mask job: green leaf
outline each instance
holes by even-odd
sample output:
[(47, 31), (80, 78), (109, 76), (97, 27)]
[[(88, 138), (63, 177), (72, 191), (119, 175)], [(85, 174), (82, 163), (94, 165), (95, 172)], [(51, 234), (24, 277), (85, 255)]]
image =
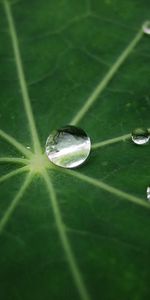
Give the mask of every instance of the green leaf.
[[(97, 0), (16, 1), (2, 0), (0, 4), (0, 55), (1, 59), (0, 76), (1, 109), (0, 118), (0, 162), (1, 166), (0, 235), (0, 290), (2, 299), (13, 300), (48, 299), (57, 300), (95, 300), (99, 299), (110, 300), (122, 299), (143, 300), (150, 298), (149, 280), (150, 274), (149, 266), (150, 237), (149, 204), (146, 198), (146, 189), (150, 182), (149, 173), (150, 158), (149, 153), (150, 145), (136, 146), (131, 141), (130, 132), (137, 127), (149, 128), (150, 96), (149, 92), (150, 60), (149, 50), (150, 42), (149, 35), (142, 30), (150, 23), (145, 23), (150, 17), (150, 3), (146, 0), (141, 1)], [(50, 132), (67, 124), (78, 125), (86, 131), (92, 140), (92, 149), (90, 157), (86, 164), (76, 170), (69, 170), (56, 167), (49, 162), (44, 153), (45, 142)]]

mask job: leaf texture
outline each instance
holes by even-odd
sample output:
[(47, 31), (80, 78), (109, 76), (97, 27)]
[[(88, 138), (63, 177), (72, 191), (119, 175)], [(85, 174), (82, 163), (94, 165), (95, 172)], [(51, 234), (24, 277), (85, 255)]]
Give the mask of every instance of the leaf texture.
[[(33, 299), (42, 300), (95, 300), (99, 299), (108, 300), (124, 299), (143, 300), (150, 298), (149, 279), (150, 223), (149, 219), (150, 205), (146, 199), (146, 189), (150, 182), (148, 166), (150, 162), (149, 145), (138, 147), (131, 142), (131, 130), (137, 127), (149, 128), (150, 92), (149, 94), (150, 58), (149, 52), (150, 40), (149, 35), (144, 34), (142, 25), (150, 18), (150, 1), (89, 0), (21, 1), (1, 0), (0, 5), (0, 87), (1, 101), (0, 124), (0, 165), (1, 169), (0, 186), (1, 190), (0, 209), (0, 284), (1, 298), (8, 300), (28, 300)], [(45, 142), (50, 132), (66, 124), (71, 124), (82, 127), (92, 139), (92, 149), (90, 157), (86, 164), (75, 170), (62, 169), (51, 165), (45, 154)]]

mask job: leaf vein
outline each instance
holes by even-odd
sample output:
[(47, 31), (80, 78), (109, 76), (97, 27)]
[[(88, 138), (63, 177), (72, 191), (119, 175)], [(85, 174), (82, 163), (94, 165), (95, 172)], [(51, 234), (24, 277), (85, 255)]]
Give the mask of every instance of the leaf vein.
[(150, 208), (150, 204), (145, 201), (142, 199), (138, 197), (131, 195), (116, 188), (101, 181), (77, 172), (75, 171), (67, 170), (63, 170), (64, 173), (77, 178), (94, 186), (112, 194), (120, 198), (126, 199), (127, 200), (138, 205), (145, 207), (149, 209)]
[(19, 82), (21, 89), (24, 106), (29, 124), (30, 131), (34, 147), (35, 152), (38, 153), (42, 153), (39, 139), (35, 124), (34, 118), (32, 110), (31, 103), (27, 87), (26, 79), (25, 77), (23, 65), (20, 50), (19, 43), (17, 35), (14, 21), (11, 9), (11, 6), (8, 0), (3, 0), (4, 7), (9, 28), (14, 54), (19, 81)]
[(143, 35), (143, 31), (141, 27), (140, 30), (138, 32), (129, 44), (125, 49), (120, 55), (111, 67), (104, 77), (95, 88), (91, 94), (77, 113), (71, 121), (70, 123), (71, 125), (75, 125), (81, 121), (81, 120), (85, 115), (91, 107), (96, 101), (97, 99), (102, 93), (114, 76), (124, 62), (135, 47), (141, 39)]
[(19, 202), (23, 196), (32, 179), (32, 175), (30, 172), (26, 177), (26, 178), (20, 189), (12, 201), (10, 205), (4, 215), (0, 221), (0, 232), (1, 234), (3, 230), (5, 226), (6, 226), (10, 219), (14, 211), (19, 203)]
[(91, 299), (88, 293), (83, 281), (82, 276), (78, 267), (73, 253), (71, 247), (65, 230), (65, 226), (62, 219), (60, 210), (58, 205), (56, 196), (54, 188), (50, 180), (46, 171), (44, 172), (43, 170), (43, 178), (44, 178), (51, 202), (51, 203), (53, 210), (58, 231), (61, 243), (67, 258), (69, 265), (74, 281), (75, 284), (78, 290), (81, 300), (89, 300)]

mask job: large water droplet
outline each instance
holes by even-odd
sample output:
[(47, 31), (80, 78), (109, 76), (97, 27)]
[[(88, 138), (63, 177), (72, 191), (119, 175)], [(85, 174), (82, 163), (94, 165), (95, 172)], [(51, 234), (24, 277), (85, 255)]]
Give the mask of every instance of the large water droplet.
[(150, 201), (150, 186), (148, 186), (147, 189), (147, 200)]
[(135, 144), (142, 145), (146, 144), (149, 140), (150, 137), (149, 134), (148, 130), (143, 128), (139, 128), (135, 129), (132, 133), (132, 139)]
[(81, 129), (74, 126), (69, 125), (67, 126), (59, 129), (52, 132), (49, 136), (46, 142), (46, 153), (50, 161), (56, 165), (59, 166), (66, 168), (74, 168), (80, 165), (85, 162), (85, 161), (89, 155), (91, 147), (91, 144), (90, 139), (85, 132)]
[(146, 34), (150, 35), (150, 21), (146, 21), (143, 25), (143, 32)]

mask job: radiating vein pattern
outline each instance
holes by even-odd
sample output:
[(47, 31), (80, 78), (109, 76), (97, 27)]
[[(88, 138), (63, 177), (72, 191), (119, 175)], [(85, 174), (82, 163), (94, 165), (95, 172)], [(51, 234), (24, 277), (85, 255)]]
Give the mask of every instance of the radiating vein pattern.
[(66, 233), (64, 224), (62, 219), (60, 210), (58, 204), (55, 191), (53, 186), (48, 176), (48, 174), (46, 171), (42, 173), (45, 181), (48, 192), (50, 197), (51, 203), (53, 210), (58, 231), (59, 235), (62, 245), (64, 251), (69, 264), (73, 279), (80, 296), (81, 300), (89, 300), (91, 299), (88, 293), (83, 281), (82, 276), (78, 267), (73, 253), (71, 247)]
[[(24, 145), (20, 143), (13, 137), (1, 130), (0, 131), (0, 137), (3, 139), (16, 149), (27, 158), (11, 157), (4, 156), (0, 158), (0, 163), (20, 164), (24, 166), (10, 172), (0, 177), (0, 182), (4, 182), (4, 187), (6, 181), (25, 172), (28, 172), (19, 190), (15, 195), (0, 221), (0, 233), (4, 230), (14, 213), (24, 195), (32, 180), (33, 176), (40, 175), (43, 179), (48, 193), (48, 197), (53, 211), (60, 241), (76, 288), (79, 294), (81, 300), (91, 300), (91, 298), (88, 291), (83, 277), (74, 254), (72, 248), (67, 232), (68, 230), (64, 223), (55, 190), (47, 171), (48, 168), (59, 173), (63, 172), (68, 175), (76, 178), (77, 184), (79, 180), (95, 188), (99, 189), (99, 192), (104, 191), (113, 195), (119, 198), (150, 209), (150, 204), (142, 199), (118, 189), (99, 180), (75, 171), (60, 169), (54, 166), (52, 167), (46, 157), (43, 155), (36, 127), (26, 80), (20, 48), (16, 28), (11, 5), (8, 0), (2, 0), (4, 7), (9, 29), (17, 72), (22, 95), (23, 102), (29, 126), (31, 136), (34, 148), (34, 153), (27, 149)], [(81, 108), (73, 118), (70, 124), (75, 125), (80, 122), (87, 113), (91, 107), (99, 98), (101, 94), (113, 78), (117, 72), (141, 39), (143, 35), (143, 29), (141, 28), (130, 43), (120, 55), (111, 67), (104, 61), (99, 59), (83, 48), (79, 49), (84, 53), (93, 59), (93, 58), (110, 68), (104, 77), (93, 90), (90, 95)], [(100, 149), (100, 148), (120, 142), (126, 141), (132, 136), (129, 134), (126, 134), (98, 142), (92, 145), (92, 150)], [(52, 33), (52, 35), (60, 33), (73, 24), (74, 25), (80, 20), (86, 19), (91, 10), (90, 4), (91, 0), (87, 0), (87, 12), (84, 16), (74, 18), (71, 22)], [(77, 234), (84, 235), (88, 235), (87, 232), (78, 231)], [(57, 69), (60, 64), (60, 58), (59, 58), (55, 68)], [(41, 81), (47, 77), (47, 75), (38, 80)], [(66, 49), (61, 56), (66, 55)], [(101, 271), (100, 276), (103, 276), (103, 270)], [(102, 201), (98, 196), (97, 201)], [(60, 293), (58, 293), (58, 297), (60, 297)], [(31, 84), (39, 81), (34, 81)], [(68, 78), (70, 73), (67, 74)], [(37, 271), (39, 266), (37, 266)]]
[(95, 102), (101, 94), (106, 87), (110, 81), (114, 76), (118, 70), (125, 61), (129, 55), (130, 54), (141, 39), (143, 35), (143, 28), (141, 27), (139, 31), (135, 36), (133, 39), (125, 49), (120, 55), (113, 65), (111, 67), (104, 77), (96, 87), (88, 98), (80, 109), (70, 123), (71, 125), (75, 125), (80, 122), (82, 118), (83, 118), (90, 108)]
[(9, 28), (12, 43), (16, 65), (18, 76), (22, 94), (23, 101), (29, 125), (30, 130), (35, 152), (38, 153), (42, 153), (38, 135), (37, 132), (33, 115), (30, 100), (29, 94), (28, 92), (26, 80), (23, 67), (19, 44), (17, 35), (14, 21), (11, 9), (11, 6), (8, 0), (3, 0), (4, 7)]
[(32, 174), (30, 173), (28, 174), (27, 174), (26, 178), (23, 184), (22, 184), (20, 189), (16, 195), (13, 199), (10, 205), (4, 214), (4, 215), (0, 221), (0, 233), (2, 232), (5, 226), (6, 226), (10, 219), (14, 211), (19, 203), (19, 202), (23, 196), (32, 179)]

